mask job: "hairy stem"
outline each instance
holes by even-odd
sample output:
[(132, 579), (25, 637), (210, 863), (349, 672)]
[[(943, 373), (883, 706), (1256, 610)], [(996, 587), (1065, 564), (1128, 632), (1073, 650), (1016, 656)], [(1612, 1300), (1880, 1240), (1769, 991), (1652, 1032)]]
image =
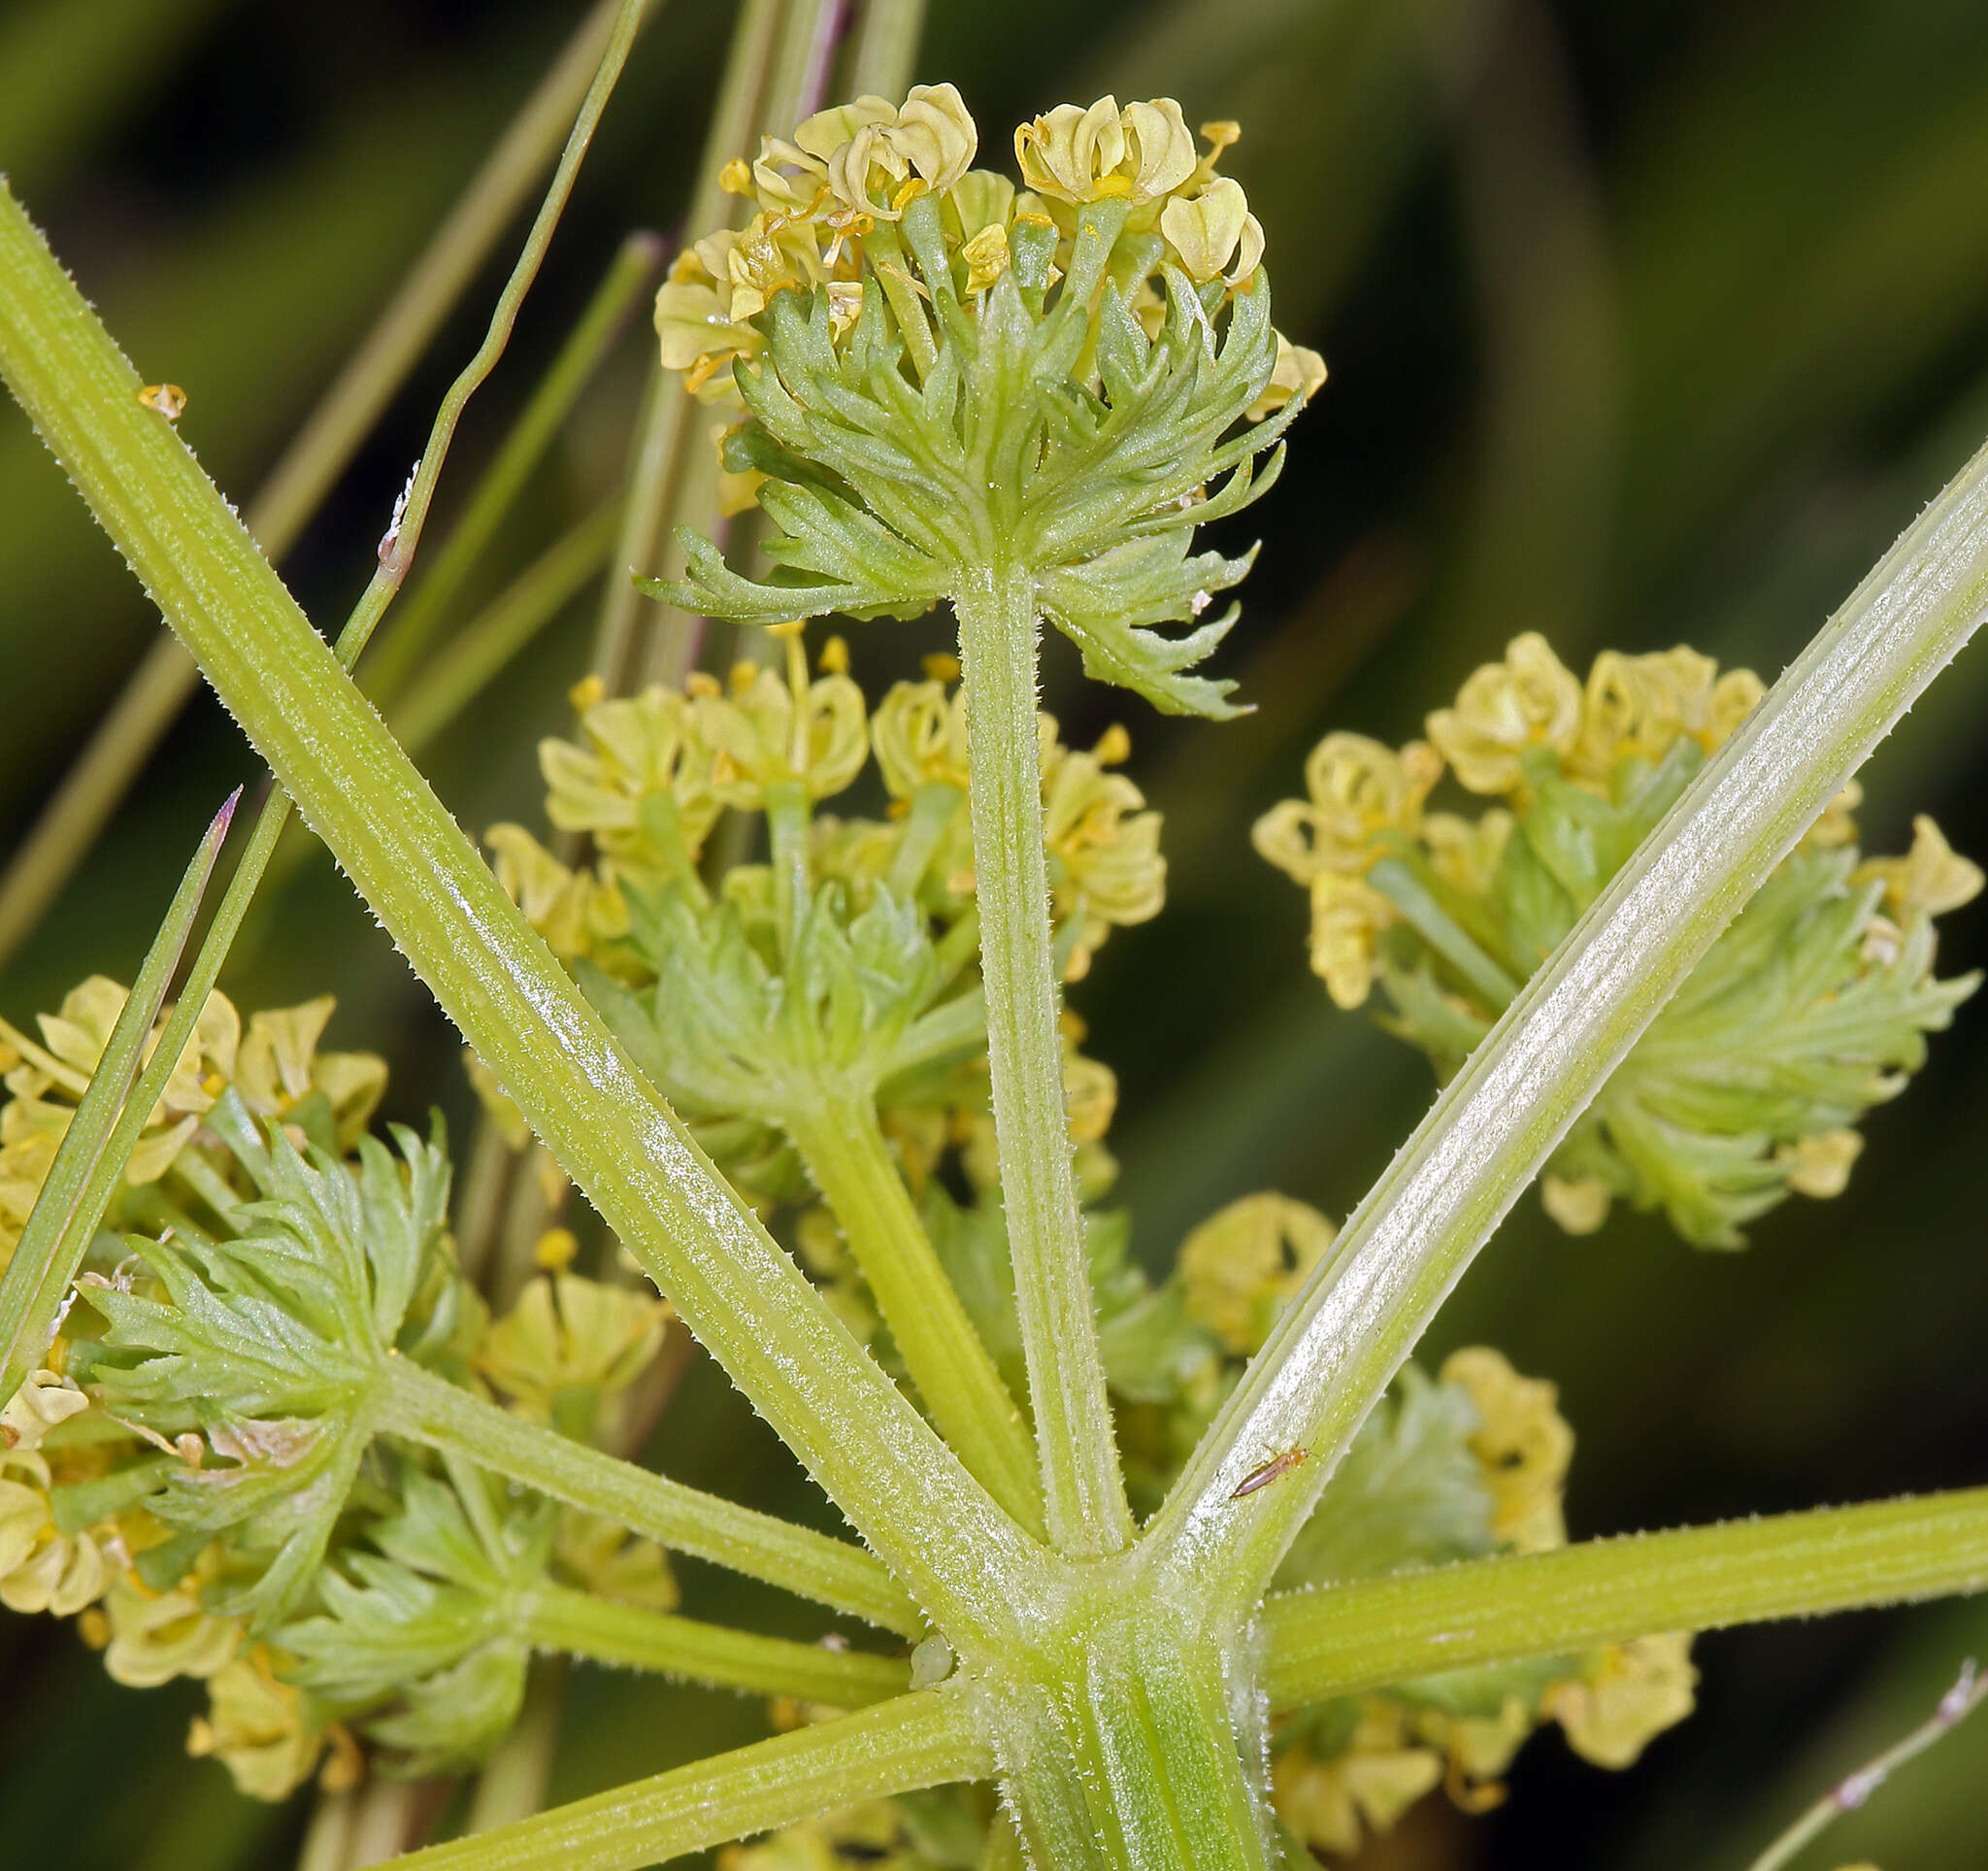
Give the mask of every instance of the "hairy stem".
[(971, 807), (992, 1088), (1003, 1195), (1050, 1535), (1062, 1552), (1103, 1555), (1125, 1546), (1131, 1530), (1098, 1342), (1081, 1217), (1073, 1178), (1050, 932), (1037, 726), (1037, 660), (1040, 626), (1029, 579), (1019, 572), (988, 574), (955, 596), (970, 752)]
[(757, 1695), (780, 1695), (840, 1708), (863, 1707), (905, 1692), (910, 1687), (910, 1665), (903, 1660), (737, 1630), (547, 1584), (534, 1587), (523, 1604), (522, 1628), (533, 1645), (613, 1666), (636, 1669)]
[(1269, 1598), (1262, 1614), (1263, 1685), (1276, 1711), (1446, 1671), (1575, 1650), (1666, 1630), (1696, 1631), (1988, 1588), (1988, 1487), (1587, 1543), (1531, 1555), (1498, 1557)]
[(939, 1430), (1000, 1504), (1028, 1531), (1042, 1531), (1042, 1501), (1030, 1439), (1019, 1411), (941, 1264), (890, 1155), (869, 1098), (839, 1098), (786, 1116), (784, 1127), (838, 1220), (896, 1345)]
[(972, 1705), (963, 1694), (943, 1689), (907, 1694), (834, 1721), (815, 1725), (615, 1789), (483, 1834), (418, 1852), (395, 1862), (404, 1871), (630, 1871), (803, 1820), (844, 1805), (989, 1774), (993, 1760), (973, 1727)]
[(875, 1559), (861, 1549), (704, 1493), (545, 1428), (525, 1421), (402, 1358), (393, 1360), (380, 1420), (381, 1428), (432, 1448), (466, 1457), (492, 1474), (504, 1476), (586, 1512), (605, 1515), (659, 1544), (781, 1587), (902, 1634), (916, 1635), (922, 1627), (916, 1611)]
[(646, 1266), (688, 1323), (937, 1620), (963, 1639), (992, 1634), (986, 1620), (1036, 1577), (1040, 1554), (868, 1357), (633, 1066), (350, 683), (170, 426), (138, 400), (141, 383), (10, 194), (0, 187), (0, 371), (234, 715), (441, 1002), (625, 1245)]
[[(1500, 1020), (1342, 1229), (1335, 1250), (1294, 1300), (1202, 1443), (1154, 1525), (1182, 1575), (1239, 1615), (1260, 1594), (1349, 1440), (1439, 1306), (1508, 1209), (1692, 967), (1882, 737), (1972, 633), (1988, 605), (1988, 451), (1982, 451), (1922, 515), (1702, 773)], [(1285, 1481), (1238, 1500), (1235, 1489), (1258, 1464), (1296, 1452), (1303, 1455)]]

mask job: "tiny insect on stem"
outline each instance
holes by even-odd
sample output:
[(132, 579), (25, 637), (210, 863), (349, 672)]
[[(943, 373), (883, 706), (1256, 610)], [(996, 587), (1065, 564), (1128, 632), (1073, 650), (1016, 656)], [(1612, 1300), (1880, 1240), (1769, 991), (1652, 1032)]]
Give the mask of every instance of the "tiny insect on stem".
[(1287, 1451), (1264, 1462), (1250, 1472), (1234, 1489), (1230, 1499), (1239, 1500), (1268, 1487), (1291, 1472), (1305, 1461), (1309, 1451), (1300, 1447)]

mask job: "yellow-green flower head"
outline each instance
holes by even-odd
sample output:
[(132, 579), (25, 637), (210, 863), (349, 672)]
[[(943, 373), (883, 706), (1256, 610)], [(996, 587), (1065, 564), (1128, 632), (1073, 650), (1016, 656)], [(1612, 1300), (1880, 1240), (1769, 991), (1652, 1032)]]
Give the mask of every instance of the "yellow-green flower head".
[(1423, 803), (1442, 774), (1442, 761), (1426, 743), (1412, 742), (1399, 752), (1358, 734), (1335, 731), (1315, 748), (1305, 764), (1309, 800), (1281, 802), (1254, 825), (1251, 836), (1259, 852), (1301, 884), (1309, 884), (1329, 871), (1354, 878), (1364, 874), (1380, 853), (1382, 837), (1392, 832), (1411, 837), (1420, 829)]
[(1128, 756), (1130, 742), (1122, 727), (1110, 728), (1089, 753), (1067, 749), (1057, 741), (1053, 718), (1040, 717), (1045, 842), (1050, 860), (1052, 911), (1059, 925), (1080, 919), (1078, 933), (1066, 969), (1066, 980), (1081, 980), (1111, 926), (1129, 926), (1154, 918), (1164, 904), (1166, 862), (1159, 849), (1161, 815), (1144, 808), (1144, 796), (1129, 777), (1107, 770)]
[(1492, 1531), (1500, 1542), (1521, 1552), (1545, 1551), (1567, 1543), (1561, 1498), (1574, 1449), (1574, 1433), (1557, 1409), (1557, 1390), (1551, 1383), (1520, 1376), (1503, 1354), (1489, 1348), (1474, 1347), (1454, 1353), (1440, 1369), (1441, 1382), (1465, 1388), (1479, 1411), (1480, 1422), (1471, 1438), (1471, 1448), (1482, 1462), (1494, 1501)]
[(1192, 1230), (1181, 1247), (1178, 1263), (1188, 1316), (1210, 1332), (1228, 1353), (1246, 1356), (1259, 1349), (1282, 1308), (1330, 1249), (1338, 1233), (1336, 1224), (1306, 1203), (1273, 1192), (1262, 1192), (1233, 1202)]
[(1241, 581), (1249, 561), (1189, 551), (1195, 526), (1246, 506), (1268, 484), (1255, 465), (1325, 373), (1317, 355), (1281, 340), (1272, 324), (1263, 234), (1239, 184), (1212, 172), (1235, 128), (1211, 124), (1204, 158), (1173, 100), (1060, 107), (1015, 132), (1024, 185), (971, 168), (978, 141), (958, 93), (942, 85), (915, 89), (901, 107), (872, 96), (817, 117), (724, 175), (758, 209), (745, 229), (709, 235), (673, 271), (656, 306), (664, 358), (696, 393), (735, 414), (719, 443), (734, 498), (755, 494), (778, 529), (766, 547), (783, 577), (764, 585), (739, 576), (712, 544), (685, 535), (686, 578), (651, 592), (701, 613), (766, 626), (793, 614), (916, 617), (1002, 561), (1034, 580), (1037, 612), (1077, 643), (1092, 676), (1135, 688), (1167, 712), (1227, 715), (1226, 685), (1184, 673), (1211, 652), (1235, 616), (1202, 619), (1214, 595)]
[(845, 790), (864, 764), (870, 747), (862, 690), (845, 674), (830, 673), (810, 679), (797, 624), (788, 631), (787, 668), (783, 674), (748, 663), (734, 669), (729, 693), (701, 693), (690, 702), (696, 731), (712, 756), (710, 784), (714, 796), (728, 806), (755, 810), (763, 808), (769, 788), (791, 783), (802, 787), (812, 802)]
[(965, 795), (969, 785), (966, 727), (963, 698), (941, 681), (929, 680), (917, 683), (899, 682), (889, 689), (871, 718), (871, 733), (879, 774), (892, 799), (910, 800), (926, 785), (944, 785)]
[(1176, 100), (1165, 98), (1133, 104), (1121, 112), (1110, 94), (1087, 108), (1064, 104), (1015, 129), (1015, 155), (1026, 186), (1048, 198), (1073, 204), (1122, 198), (1138, 209), (1168, 197), (1193, 178), (1198, 164), (1193, 139)]
[(1513, 640), (1503, 662), (1482, 667), (1467, 680), (1453, 707), (1433, 712), (1426, 720), (1429, 739), (1465, 787), (1474, 792), (1497, 796), (1522, 793), (1526, 785), (1519, 760), (1528, 750), (1542, 746), (1562, 754), (1574, 749), (1583, 718), (1581, 687), (1540, 634), (1528, 632)]
[[(1423, 1047), (1446, 1079), (1708, 760), (1760, 703), (1762, 683), (1684, 647), (1638, 656), (1602, 652), (1581, 685), (1541, 637), (1528, 633), (1466, 682), (1455, 704), (1427, 718), (1430, 740), (1394, 752), (1352, 735), (1329, 735), (1307, 763), (1308, 799), (1281, 802), (1255, 826), (1257, 849), (1310, 891), (1312, 966), (1338, 1006), (1359, 1007), (1378, 981), (1392, 1003), (1390, 1029)], [(1853, 782), (1714, 948), (1557, 1150), (1541, 1182), (1545, 1209), (1571, 1234), (1600, 1229), (1617, 1198), (1665, 1209), (1685, 1238), (1703, 1246), (1742, 1246), (1740, 1224), (1789, 1194), (1831, 1196), (1843, 1188), (1861, 1147), (1852, 1125), (1869, 1106), (1897, 1093), (1975, 981), (1938, 982), (1931, 919), (1971, 900), (1983, 878), (1923, 817), (1905, 857), (1858, 860)], [(1474, 818), (1422, 810), (1446, 762), (1466, 791), (1508, 801)]]
[(604, 856), (643, 869), (658, 863), (653, 802), (666, 800), (684, 862), (694, 862), (721, 808), (712, 783), (712, 752), (693, 726), (691, 705), (680, 692), (655, 684), (632, 698), (609, 698), (596, 679), (574, 690), (583, 745), (549, 737), (539, 745), (540, 765), (547, 786), (547, 815), (555, 828), (588, 834)]
[(38, 1369), (26, 1377), (17, 1392), (0, 1411), (0, 1451), (15, 1450), (27, 1453), (38, 1451), (50, 1431), (88, 1409), (90, 1401), (81, 1388), (67, 1378), (51, 1370)]

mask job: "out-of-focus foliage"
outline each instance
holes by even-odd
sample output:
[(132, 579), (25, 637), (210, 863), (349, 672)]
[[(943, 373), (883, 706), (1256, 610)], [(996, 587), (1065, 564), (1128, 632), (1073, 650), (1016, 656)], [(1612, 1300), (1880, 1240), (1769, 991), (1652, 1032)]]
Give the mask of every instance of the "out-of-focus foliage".
[[(1336, 728), (1397, 746), (1516, 633), (1541, 630), (1570, 666), (1683, 642), (1770, 677), (1988, 428), (1988, 17), (1970, 0), (1309, 0), (935, 4), (918, 76), (958, 82), (982, 122), (1020, 121), (1061, 95), (1178, 96), (1192, 120), (1239, 117), (1249, 135), (1223, 158), (1275, 243), (1278, 322), (1332, 366), (1279, 487), (1213, 544), (1231, 554), (1263, 536), (1248, 616), (1211, 666), (1258, 715), (1222, 732), (1134, 718), (1134, 780), (1168, 820), (1167, 914), (1113, 934), (1073, 994), (1119, 1088), (1117, 1191), (1157, 1252), (1244, 1191), (1275, 1186), (1343, 1214), (1427, 1103), (1428, 1067), (1364, 1020), (1337, 1016), (1303, 966), (1304, 904), (1246, 846), (1247, 824), (1301, 785), (1305, 752)], [(552, 50), (577, 9), (383, 0), (251, 8), (236, 0), (17, 0), (0, 12), (0, 160), (147, 372), (189, 390), (182, 428), (235, 497), (245, 497)], [(1661, 1223), (1616, 1215), (1603, 1253), (1523, 1207), (1452, 1302), (1425, 1363), (1480, 1341), (1555, 1379), (1583, 1449), (1567, 1513), (1574, 1535), (1980, 1480), (1988, 1264), (1978, 1253), (1979, 1012), (1963, 1007), (1909, 1107), (1872, 1113), (1851, 1186), (1826, 1209), (1795, 1202), (1755, 1222), (1746, 1257), (1680, 1257)], [(1425, 1800), (1396, 1837), (1429, 1865), (1622, 1867), (1744, 1860), (1816, 1787), (1899, 1730), (1981, 1634), (1964, 1607), (1705, 1640), (1700, 1712), (1626, 1777), (1594, 1774), (1541, 1740), (1516, 1760), (1514, 1798), (1466, 1832)], [(0, 1811), (21, 1860), (215, 1871), (289, 1862), (291, 1823), (180, 1754), (195, 1697), (124, 1691), (49, 1620), (0, 1620), (1, 1668), (33, 1690), (0, 1710)], [(0, 675), (16, 703), (0, 766), (5, 823), (17, 830), (157, 625), (20, 423), (0, 430)], [(673, 0), (635, 61), (507, 364), (472, 416), (440, 521), (631, 225), (675, 226), (732, 8)], [(233, 729), (203, 704), (165, 747), (99, 852), (0, 986), (0, 1010), (21, 1029), (91, 970), (128, 979), (195, 825), (247, 769)], [(395, 1046), (390, 1114), (418, 1123), (437, 1096), (466, 1119), (452, 1038), (321, 858), (227, 980), (243, 1007), (340, 996), (331, 1046)], [(1968, 654), (1863, 775), (1869, 848), (1904, 852), (1924, 809), (1963, 852), (1988, 849), (1978, 721), (1988, 662)], [(431, 755), (436, 780), (466, 824), (535, 816), (537, 738), (569, 729), (559, 695), (583, 670), (590, 618), (583, 603)], [(620, 1678), (580, 1680), (552, 1794), (568, 1797), (762, 1731), (757, 1705)], [(287, 567), (316, 617), (344, 613), (445, 382), (475, 341), (485, 283)], [(647, 357), (632, 343), (580, 408), (487, 568), (488, 591), (614, 485)], [(1973, 1834), (1988, 1729), (1964, 1729), (1841, 1836), (1842, 1856), (1903, 1867)], [(820, 1507), (722, 1381), (697, 1371), (671, 1411), (671, 1472), (804, 1516)], [(1125, 710), (1051, 654), (1047, 702), (1080, 750)], [(247, 1741), (272, 1719), (255, 1681), (216, 1677), (215, 1727)], [(874, 638), (873, 696), (938, 645), (915, 625)], [(1978, 904), (1943, 922), (1941, 965), (1959, 975), (1985, 952)], [(729, 1587), (697, 1578), (691, 1609), (721, 1612)]]

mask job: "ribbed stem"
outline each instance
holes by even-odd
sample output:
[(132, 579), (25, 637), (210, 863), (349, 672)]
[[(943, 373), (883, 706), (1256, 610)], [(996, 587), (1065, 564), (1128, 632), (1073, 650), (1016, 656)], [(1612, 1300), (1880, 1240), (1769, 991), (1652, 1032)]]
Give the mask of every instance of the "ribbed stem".
[(897, 1348), (940, 1432), (1001, 1505), (1031, 1532), (1042, 1532), (1042, 1501), (1029, 1432), (991, 1357), (942, 1266), (884, 1142), (871, 1099), (842, 1096), (788, 1114), (785, 1128), (837, 1219)]
[(943, 1689), (907, 1694), (841, 1720), (806, 1728), (586, 1799), (484, 1834), (419, 1852), (398, 1861), (408, 1871), (630, 1871), (803, 1820), (833, 1808), (956, 1781), (984, 1778), (992, 1769), (991, 1756), (973, 1727), (971, 1701)]
[(524, 1629), (534, 1646), (619, 1667), (633, 1668), (757, 1695), (780, 1695), (838, 1708), (861, 1707), (906, 1692), (910, 1684), (910, 1665), (904, 1660), (765, 1636), (640, 1607), (547, 1584), (535, 1587), (524, 1602)]
[[(1883, 736), (1973, 632), (1988, 607), (1988, 451), (1982, 451), (1925, 512), (1717, 754), (1502, 1018), (1342, 1230), (1334, 1251), (1293, 1301), (1203, 1442), (1152, 1528), (1181, 1573), (1240, 1615), (1260, 1595), (1345, 1447), (1439, 1306), (1508, 1208), (1686, 975)], [(1284, 1481), (1238, 1500), (1235, 1489), (1264, 1460), (1296, 1452), (1303, 1457)]]
[(1704, 1630), (1988, 1588), (1988, 1487), (1588, 1543), (1532, 1555), (1500, 1557), (1269, 1598), (1263, 1612), (1264, 1688), (1278, 1711), (1440, 1672), (1581, 1649), (1665, 1630)]
[(1098, 1343), (1082, 1224), (1072, 1169), (1051, 943), (1037, 727), (1037, 662), (1040, 622), (1026, 573), (982, 573), (955, 596), (970, 752), (971, 806), (992, 1087), (1004, 1203), (1050, 1536), (1066, 1554), (1106, 1554), (1122, 1549), (1131, 1531)]
[(631, 1530), (662, 1544), (911, 1636), (922, 1630), (917, 1613), (878, 1564), (860, 1549), (704, 1493), (522, 1420), (404, 1359), (392, 1360), (380, 1416), (380, 1427), (429, 1447), (465, 1456), (491, 1473), (525, 1485), (583, 1511), (610, 1516)]

